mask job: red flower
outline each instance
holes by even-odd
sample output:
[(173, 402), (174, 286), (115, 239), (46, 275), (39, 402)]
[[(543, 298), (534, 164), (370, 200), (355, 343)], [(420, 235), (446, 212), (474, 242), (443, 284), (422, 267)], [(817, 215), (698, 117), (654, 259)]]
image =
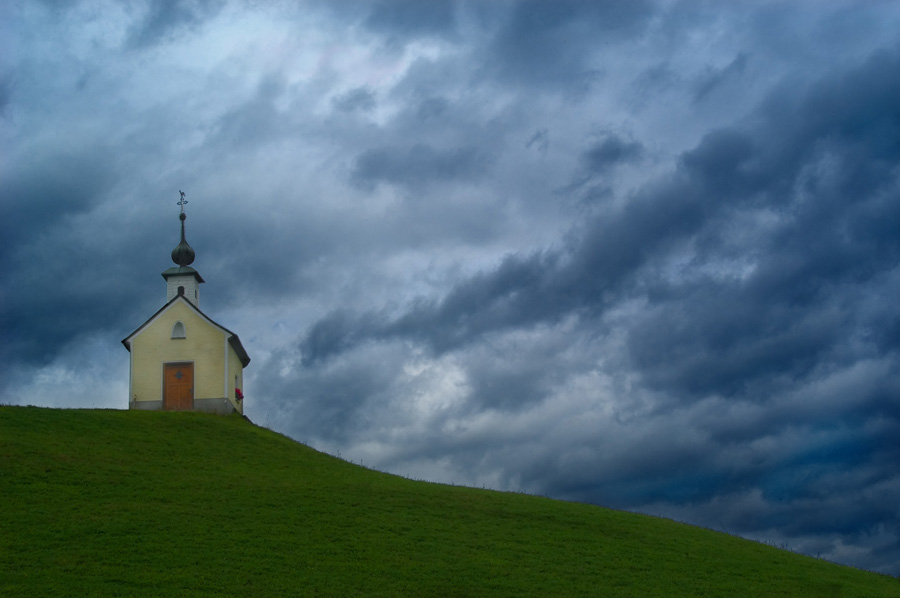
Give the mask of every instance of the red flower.
[(244, 397), (242, 392), (240, 388), (235, 388), (235, 395), (237, 400), (243, 400)]

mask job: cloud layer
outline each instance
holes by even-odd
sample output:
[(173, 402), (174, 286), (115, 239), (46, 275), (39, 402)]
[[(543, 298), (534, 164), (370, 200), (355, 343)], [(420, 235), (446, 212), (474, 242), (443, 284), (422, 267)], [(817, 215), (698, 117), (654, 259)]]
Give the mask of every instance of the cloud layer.
[(893, 575), (900, 555), (900, 400), (900, 17), (894, 3), (762, 3), (714, 6), (694, 2), (320, 3), (255, 9), (241, 3), (166, 1), (133, 7), (87, 1), (62, 8), (51, 2), (3, 9), (5, 49), (0, 60), (0, 193), (4, 206), (0, 319), (4, 402), (81, 407), (127, 405), (127, 357), (117, 342), (164, 303), (161, 273), (177, 240), (177, 190), (188, 192), (188, 235), (204, 278), (203, 310), (239, 333), (254, 360), (247, 372), (247, 411), (252, 420), (365, 465), (418, 478), (529, 492), (667, 516)]

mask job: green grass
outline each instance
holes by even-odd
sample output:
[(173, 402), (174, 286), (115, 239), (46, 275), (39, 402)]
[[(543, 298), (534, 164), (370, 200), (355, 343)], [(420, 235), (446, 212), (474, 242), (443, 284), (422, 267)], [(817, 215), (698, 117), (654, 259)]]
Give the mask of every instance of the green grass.
[(708, 530), (651, 517), (531, 496), (418, 482), (362, 468), (321, 453), (237, 417), (181, 413), (0, 407), (0, 596), (596, 596), (900, 596), (900, 580), (834, 564)]

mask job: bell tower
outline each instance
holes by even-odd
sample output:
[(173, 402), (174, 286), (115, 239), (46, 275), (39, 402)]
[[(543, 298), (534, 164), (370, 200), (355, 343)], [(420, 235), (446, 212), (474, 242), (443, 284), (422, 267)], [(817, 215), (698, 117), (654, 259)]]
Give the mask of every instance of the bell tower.
[(171, 301), (176, 295), (182, 295), (191, 302), (194, 306), (199, 307), (199, 284), (205, 282), (198, 272), (190, 266), (195, 258), (195, 253), (191, 246), (187, 243), (185, 235), (185, 225), (186, 215), (183, 206), (188, 203), (183, 191), (179, 191), (180, 197), (178, 204), (181, 209), (179, 216), (181, 223), (181, 238), (180, 242), (171, 253), (171, 257), (176, 266), (168, 268), (162, 274), (167, 284), (166, 302)]

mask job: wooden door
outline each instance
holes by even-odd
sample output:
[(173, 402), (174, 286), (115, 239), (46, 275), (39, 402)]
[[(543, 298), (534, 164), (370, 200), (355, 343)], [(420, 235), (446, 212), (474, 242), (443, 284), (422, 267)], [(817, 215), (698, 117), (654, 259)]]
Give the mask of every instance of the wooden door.
[(164, 365), (164, 383), (163, 402), (165, 410), (192, 410), (193, 404), (194, 371), (192, 363), (172, 363)]

